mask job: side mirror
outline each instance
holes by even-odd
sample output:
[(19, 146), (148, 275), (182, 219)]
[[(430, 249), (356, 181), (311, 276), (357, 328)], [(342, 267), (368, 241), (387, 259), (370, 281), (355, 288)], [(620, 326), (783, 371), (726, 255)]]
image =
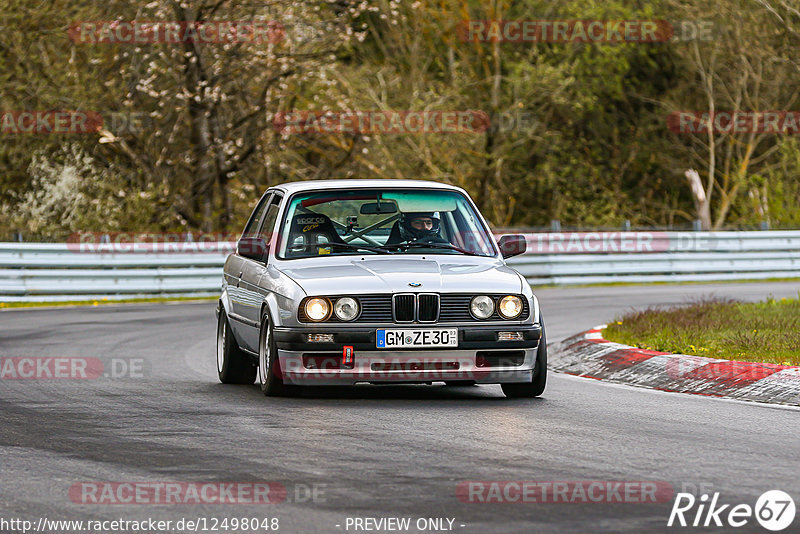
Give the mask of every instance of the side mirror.
[(269, 247), (262, 237), (242, 237), (237, 244), (237, 253), (241, 256), (261, 262), (266, 263), (269, 251)]
[(517, 234), (515, 235), (503, 235), (500, 239), (498, 243), (503, 258), (507, 258), (519, 255), (525, 253), (527, 248), (527, 242), (525, 236)]

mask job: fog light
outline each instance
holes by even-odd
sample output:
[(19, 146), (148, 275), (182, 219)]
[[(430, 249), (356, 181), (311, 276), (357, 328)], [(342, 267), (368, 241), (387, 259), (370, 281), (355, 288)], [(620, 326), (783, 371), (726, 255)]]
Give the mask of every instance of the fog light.
[(524, 340), (522, 332), (498, 332), (498, 341), (522, 341)]
[(317, 342), (318, 343), (330, 343), (334, 341), (334, 334), (316, 334), (307, 334), (307, 341), (311, 343)]

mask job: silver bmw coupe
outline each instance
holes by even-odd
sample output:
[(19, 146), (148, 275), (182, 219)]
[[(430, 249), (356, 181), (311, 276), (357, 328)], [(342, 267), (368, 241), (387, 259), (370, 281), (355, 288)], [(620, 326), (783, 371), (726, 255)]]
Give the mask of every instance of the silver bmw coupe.
[(246, 225), (235, 252), (226, 259), (217, 314), (217, 371), (222, 383), (251, 384), (257, 379), (265, 395), (288, 395), (299, 386), (443, 382), (450, 385), (499, 384), (508, 397), (535, 397), (541, 395), (546, 385), (547, 359), (544, 325), (537, 300), (525, 278), (505, 263), (506, 258), (526, 252), (525, 236), (505, 235), (496, 242), (487, 224), (464, 189), (436, 182), (407, 180), (350, 180), (292, 182), (269, 188), (257, 204)]

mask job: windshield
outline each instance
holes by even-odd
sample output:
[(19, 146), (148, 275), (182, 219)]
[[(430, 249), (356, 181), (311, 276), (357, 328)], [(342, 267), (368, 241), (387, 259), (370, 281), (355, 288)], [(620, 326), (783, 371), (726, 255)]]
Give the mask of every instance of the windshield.
[(402, 254), (436, 254), (494, 256), (495, 250), (490, 236), (467, 198), (456, 191), (407, 189), (331, 190), (296, 194), (291, 200), (280, 228), (278, 258), (288, 259), (326, 255)]

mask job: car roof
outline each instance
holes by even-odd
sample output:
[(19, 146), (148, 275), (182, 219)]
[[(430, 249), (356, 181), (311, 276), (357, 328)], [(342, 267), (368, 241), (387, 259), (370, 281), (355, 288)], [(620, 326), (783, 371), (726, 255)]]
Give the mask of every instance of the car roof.
[(422, 188), (465, 192), (462, 188), (455, 186), (439, 182), (424, 180), (390, 179), (331, 179), (329, 180), (315, 180), (292, 182), (288, 182), (271, 187), (270, 190), (280, 190), (288, 194), (303, 191), (313, 191), (331, 189), (389, 188)]

